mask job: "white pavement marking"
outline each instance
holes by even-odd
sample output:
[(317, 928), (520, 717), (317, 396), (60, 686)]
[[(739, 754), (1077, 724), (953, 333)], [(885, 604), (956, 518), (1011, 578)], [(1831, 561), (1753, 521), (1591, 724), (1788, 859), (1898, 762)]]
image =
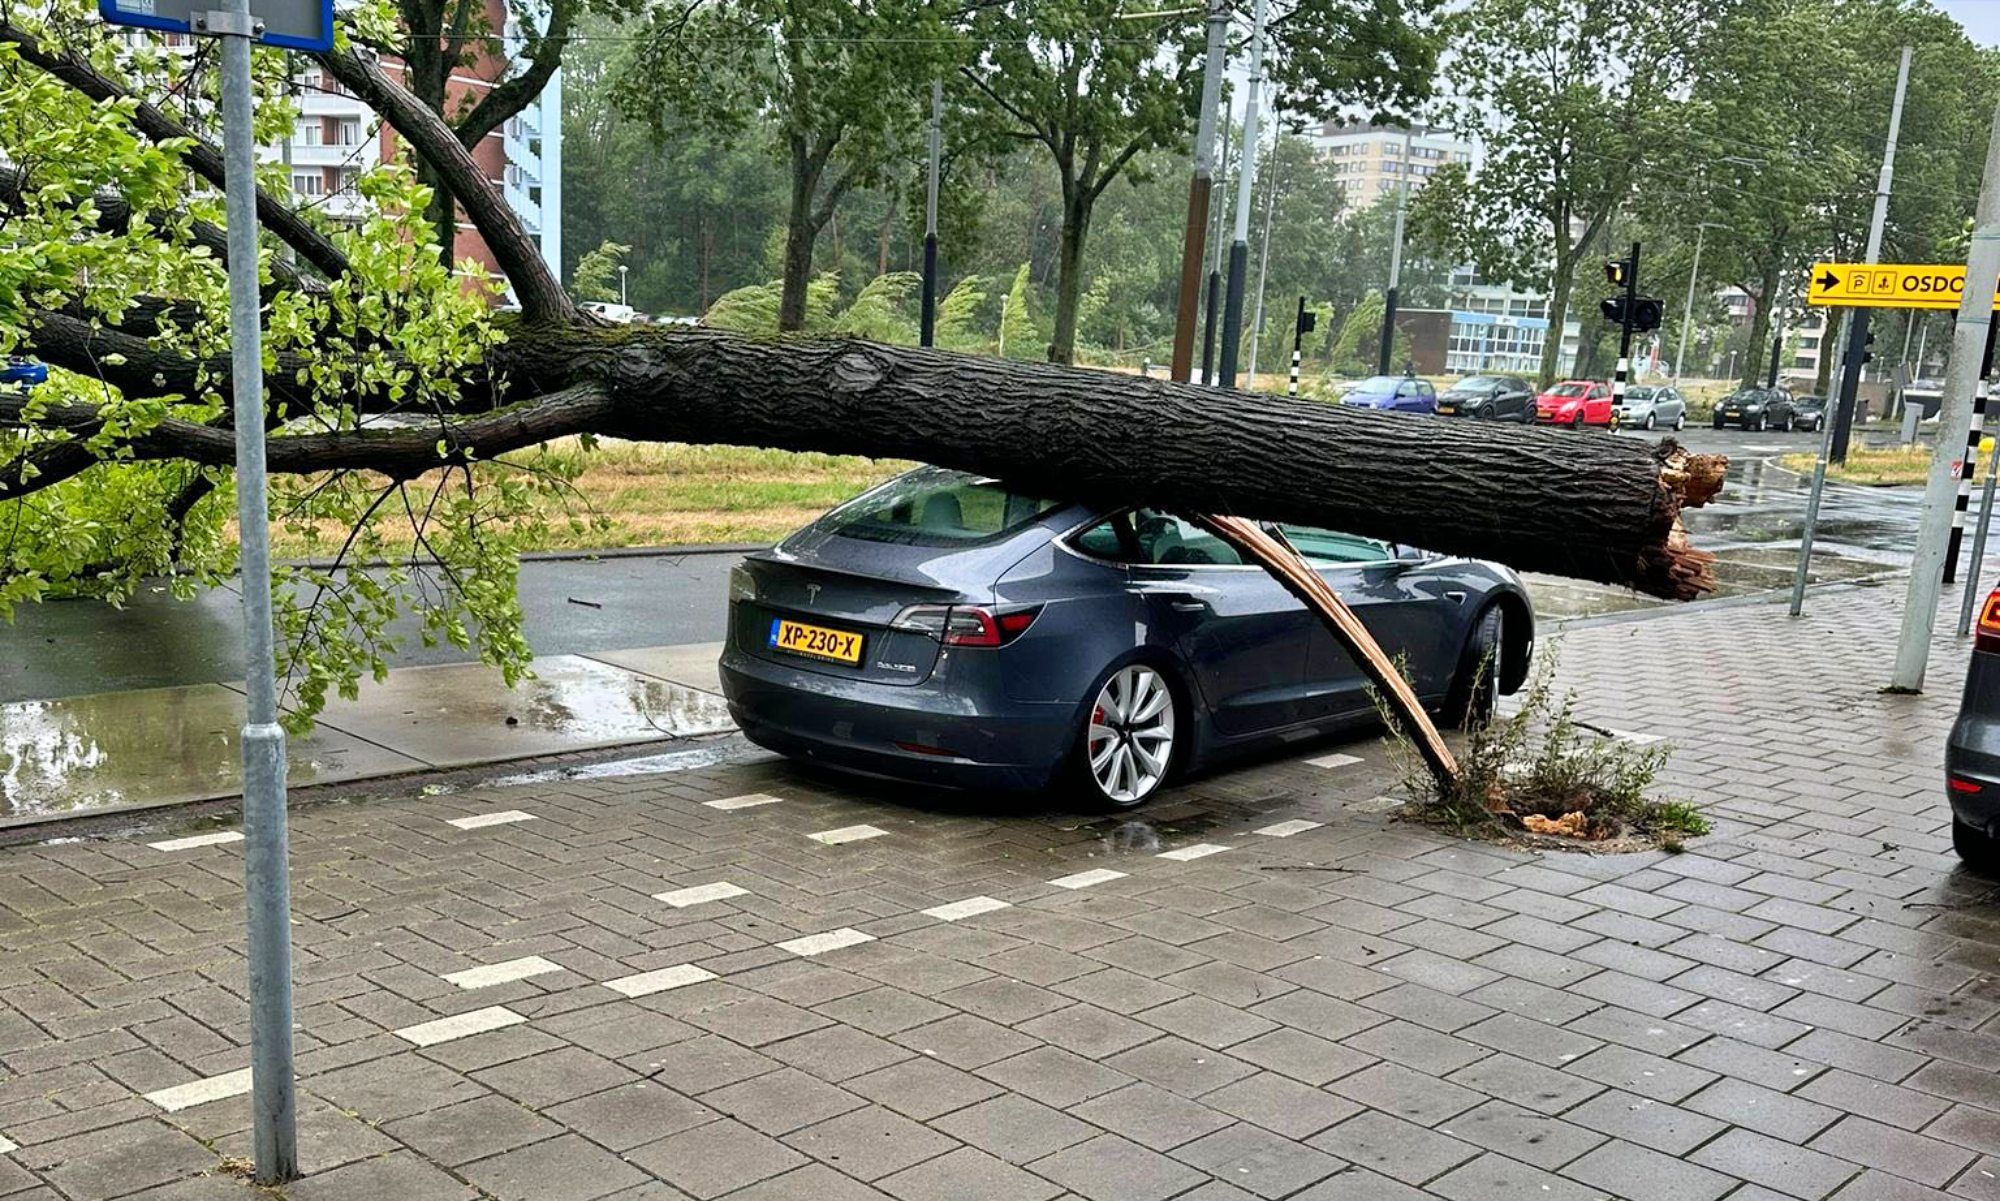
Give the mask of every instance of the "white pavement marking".
[(605, 987), (631, 998), (637, 998), (718, 978), (716, 974), (691, 964), (682, 964), (603, 982)]
[(1307, 765), (1311, 766), (1330, 769), (1342, 767), (1361, 762), (1361, 757), (1343, 753), (1335, 753), (1306, 760)]
[(419, 1047), (427, 1047), (485, 1032), (496, 1030), (527, 1022), (526, 1017), (503, 1006), (495, 1006), (456, 1015), (401, 1029), (394, 1032), (399, 1037)]
[(505, 824), (537, 820), (535, 815), (518, 810), (509, 810), (452, 819), (446, 823), (462, 830), (470, 830)]
[(0, 1136), (0, 1154), (7, 1154), (12, 1152), (18, 1150), (18, 1145), (12, 1142), (3, 1136)]
[(1602, 731), (1611, 737), (1638, 745), (1647, 745), (1661, 741), (1663, 736), (1655, 734), (1632, 732), (1606, 728)]
[(985, 896), (978, 896), (921, 911), (926, 915), (944, 921), (953, 921), (1009, 907), (1009, 903)]
[(1224, 845), (1201, 843), (1158, 854), (1159, 858), (1184, 862), (1227, 851), (1233, 848)]
[(857, 825), (807, 835), (811, 839), (824, 845), (833, 846), (884, 836), (889, 832), (869, 825)]
[(716, 810), (731, 811), (771, 804), (780, 803), (783, 798), (760, 793), (755, 793), (705, 802), (705, 806)]
[(1125, 877), (1126, 873), (1108, 869), (1095, 869), (1048, 881), (1051, 885), (1067, 889), (1081, 889)]
[(165, 852), (173, 852), (242, 841), (245, 835), (238, 831), (222, 831), (212, 833), (185, 837), (149, 843), (152, 849)]
[(873, 936), (851, 928), (843, 928), (837, 930), (803, 937), (777, 944), (780, 949), (802, 956), (814, 956), (826, 952), (875, 940)]
[(244, 1068), (235, 1071), (144, 1094), (144, 1099), (167, 1112), (176, 1112), (209, 1102), (245, 1094), (251, 1089), (251, 1069)]
[(564, 970), (561, 966), (539, 956), (530, 956), (492, 964), (443, 975), (444, 980), (463, 990), (472, 990), (521, 980)]
[(729, 882), (724, 881), (698, 886), (693, 886), (654, 895), (653, 899), (663, 902), (675, 908), (684, 908), (699, 904), (749, 895), (748, 890)]
[(1257, 829), (1253, 833), (1264, 836), (1280, 838), (1290, 837), (1312, 829), (1322, 827), (1323, 823), (1299, 819), (1294, 819)]

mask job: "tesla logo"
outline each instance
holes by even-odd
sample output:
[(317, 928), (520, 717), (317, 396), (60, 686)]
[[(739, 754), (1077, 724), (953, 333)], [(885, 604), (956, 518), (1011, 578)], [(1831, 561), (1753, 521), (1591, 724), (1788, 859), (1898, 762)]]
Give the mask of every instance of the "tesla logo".
[(819, 583), (808, 583), (805, 587), (809, 603), (815, 603), (822, 587)]

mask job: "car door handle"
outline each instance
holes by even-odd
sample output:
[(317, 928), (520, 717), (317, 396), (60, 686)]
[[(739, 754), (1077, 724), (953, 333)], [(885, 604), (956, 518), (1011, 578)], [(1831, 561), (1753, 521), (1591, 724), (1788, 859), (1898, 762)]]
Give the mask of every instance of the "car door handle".
[(1209, 606), (1204, 602), (1188, 599), (1177, 599), (1170, 602), (1170, 607), (1177, 612), (1188, 613), (1205, 613), (1209, 611)]
[(1464, 603), (1467, 597), (1467, 592), (1463, 590), (1447, 590), (1444, 594), (1447, 599), (1460, 604)]

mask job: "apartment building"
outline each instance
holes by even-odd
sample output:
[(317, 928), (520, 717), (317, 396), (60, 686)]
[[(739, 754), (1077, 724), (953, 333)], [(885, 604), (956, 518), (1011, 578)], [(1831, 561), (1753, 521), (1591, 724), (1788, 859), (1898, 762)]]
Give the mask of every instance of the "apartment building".
[(1450, 163), (1472, 161), (1473, 145), (1442, 132), (1369, 124), (1343, 124), (1328, 120), (1310, 139), (1316, 150), (1333, 161), (1348, 208), (1367, 207), (1407, 181), (1413, 190), (1421, 187), (1434, 172)]

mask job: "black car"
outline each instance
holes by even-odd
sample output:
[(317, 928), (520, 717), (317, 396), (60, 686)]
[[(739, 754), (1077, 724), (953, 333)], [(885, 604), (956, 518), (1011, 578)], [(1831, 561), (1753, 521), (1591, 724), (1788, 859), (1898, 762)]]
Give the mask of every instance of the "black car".
[(1524, 378), (1508, 375), (1475, 375), (1463, 379), (1438, 395), (1435, 410), (1439, 415), (1533, 423), (1535, 415), (1535, 390)]
[(1788, 393), (1776, 388), (1738, 388), (1715, 406), (1712, 426), (1718, 430), (1733, 424), (1751, 432), (1771, 428), (1787, 433), (1794, 428), (1796, 417), (1794, 402)]
[(2000, 589), (1987, 597), (1979, 616), (1958, 716), (1949, 734), (1945, 754), (1947, 792), (1952, 813), (1954, 847), (1969, 869), (1989, 873), (2000, 870)]
[(1795, 398), (1793, 404), (1795, 429), (1811, 432), (1818, 432), (1824, 428), (1827, 418), (1828, 399), (1814, 394)]

